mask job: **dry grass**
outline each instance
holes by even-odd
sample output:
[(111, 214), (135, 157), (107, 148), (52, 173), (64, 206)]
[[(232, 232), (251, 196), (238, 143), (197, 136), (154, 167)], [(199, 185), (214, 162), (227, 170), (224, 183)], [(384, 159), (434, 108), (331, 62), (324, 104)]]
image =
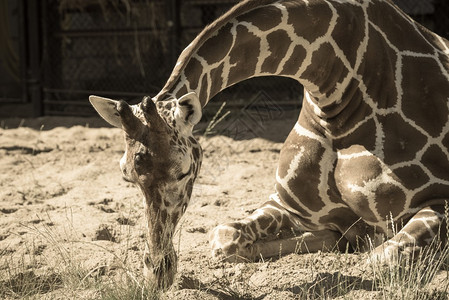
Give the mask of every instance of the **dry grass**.
[[(22, 244), (19, 249), (9, 252), (7, 248), (0, 252), (0, 299), (159, 299), (159, 291), (145, 282), (140, 270), (136, 269), (127, 262), (128, 258), (129, 244), (126, 240), (122, 243), (123, 249), (118, 254), (100, 244), (78, 240), (73, 228), (67, 228), (60, 234), (49, 226), (31, 227), (23, 225), (27, 230), (32, 231), (39, 242), (30, 241)], [(114, 258), (112, 262), (93, 266), (85, 263), (72, 249), (79, 249), (76, 244), (110, 254)], [(51, 256), (41, 255), (43, 244), (52, 249)]]
[[(140, 268), (128, 262), (129, 243), (126, 239), (126, 232), (122, 233), (123, 250), (113, 252), (106, 247), (93, 243), (77, 240), (73, 233), (75, 229), (69, 227), (60, 234), (48, 226), (26, 228), (35, 232), (35, 240), (23, 244), (21, 249), (11, 254), (4, 248), (0, 254), (0, 299), (159, 299), (162, 294), (157, 289), (148, 285), (142, 277)], [(414, 262), (404, 259), (395, 264), (366, 263), (366, 255), (353, 255), (342, 253), (319, 253), (301, 256), (305, 259), (300, 267), (308, 272), (302, 284), (284, 288), (297, 299), (360, 299), (360, 290), (374, 299), (447, 299), (449, 295), (449, 246), (441, 244), (440, 240), (435, 240)], [(193, 277), (190, 283), (179, 284), (177, 289), (194, 289), (219, 299), (262, 299), (271, 293), (261, 292), (260, 287), (255, 286), (251, 278), (262, 264), (269, 268), (269, 262), (238, 264), (243, 271), (230, 272), (223, 268), (221, 275), (205, 285)], [(75, 248), (66, 246), (80, 244), (109, 253), (114, 257), (114, 263), (92, 266), (85, 265), (70, 249)], [(53, 250), (54, 255), (50, 257), (42, 256), (41, 244), (36, 241), (45, 241)], [(438, 276), (443, 279), (435, 286), (434, 279)], [(359, 261), (354, 265), (349, 261), (355, 257)], [(354, 275), (354, 269), (358, 269), (358, 275)]]

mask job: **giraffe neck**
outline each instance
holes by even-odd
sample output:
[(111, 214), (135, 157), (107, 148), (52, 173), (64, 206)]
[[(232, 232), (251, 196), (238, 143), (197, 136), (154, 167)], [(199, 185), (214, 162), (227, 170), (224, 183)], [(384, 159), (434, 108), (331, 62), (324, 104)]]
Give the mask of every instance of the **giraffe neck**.
[(328, 71), (333, 69), (335, 56), (325, 52), (331, 48), (320, 51), (320, 57), (313, 55), (319, 47), (330, 40), (335, 31), (337, 15), (327, 1), (286, 1), (260, 0), (258, 1), (244, 1), (204, 30), (180, 55), (175, 68), (165, 86), (155, 98), (163, 99), (170, 95), (178, 97), (192, 91), (196, 92), (203, 106), (215, 95), (227, 87), (249, 78), (261, 76), (282, 76), (296, 79), (316, 97), (333, 90), (343, 74), (342, 70), (334, 70), (332, 77)]
[(407, 94), (408, 84), (421, 76), (419, 68), (433, 68), (441, 82), (447, 82), (448, 66), (434, 63), (433, 61), (448, 61), (449, 43), (440, 37), (427, 31), (413, 21), (388, 0), (248, 0), (242, 2), (205, 29), (182, 53), (175, 68), (165, 86), (155, 99), (162, 100), (172, 96), (179, 97), (191, 91), (196, 92), (203, 106), (215, 95), (227, 87), (252, 77), (273, 75), (293, 78), (304, 86), (306, 95), (301, 116), (305, 123), (317, 125), (316, 129), (335, 136), (343, 134), (373, 113), (383, 114), (392, 110), (401, 111), (403, 102), (421, 101)]

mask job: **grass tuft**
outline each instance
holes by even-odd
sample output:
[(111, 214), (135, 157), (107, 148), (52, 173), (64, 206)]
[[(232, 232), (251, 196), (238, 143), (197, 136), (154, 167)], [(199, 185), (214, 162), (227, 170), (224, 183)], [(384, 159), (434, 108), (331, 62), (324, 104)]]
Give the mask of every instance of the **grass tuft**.
[(216, 134), (216, 131), (214, 131), (215, 127), (227, 117), (230, 113), (230, 111), (226, 111), (226, 112), (222, 114), (222, 111), (226, 105), (226, 101), (225, 103), (224, 101), (213, 117), (211, 121), (210, 121), (203, 134), (204, 137), (206, 137), (210, 135)]
[[(443, 229), (447, 236), (442, 241), (438, 233), (428, 246), (424, 247), (422, 251), (418, 253), (414, 253), (411, 257), (399, 257), (395, 261), (386, 263), (376, 262), (370, 262), (371, 270), (373, 274), (375, 286), (376, 289), (382, 291), (382, 299), (413, 299), (418, 300), (449, 299), (449, 244), (446, 242), (449, 241), (448, 231)], [(437, 288), (431, 285), (438, 275), (445, 277), (444, 283)], [(446, 220), (448, 215), (446, 210)]]
[[(114, 252), (101, 244), (83, 240), (78, 240), (72, 224), (69, 225), (69, 229), (59, 233), (46, 224), (50, 224), (54, 222), (40, 222), (39, 227), (23, 225), (27, 230), (32, 232), (40, 242), (26, 241), (18, 248), (13, 251), (0, 250), (0, 299), (39, 299), (43, 298), (54, 299), (151, 299), (159, 299), (160, 294), (155, 287), (147, 283), (143, 277), (141, 268), (131, 269), (127, 263), (129, 254), (131, 236), (123, 238), (123, 250)], [(76, 245), (91, 250), (97, 248), (98, 252), (105, 253), (114, 258), (112, 262), (92, 266), (81, 259), (72, 249), (80, 249)], [(42, 240), (48, 246), (42, 250)], [(45, 255), (45, 251), (50, 251), (51, 255)]]

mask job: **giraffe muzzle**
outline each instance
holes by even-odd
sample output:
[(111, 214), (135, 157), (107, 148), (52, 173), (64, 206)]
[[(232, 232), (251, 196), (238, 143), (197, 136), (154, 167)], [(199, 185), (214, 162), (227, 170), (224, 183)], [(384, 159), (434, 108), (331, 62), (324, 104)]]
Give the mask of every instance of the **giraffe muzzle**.
[(177, 259), (176, 255), (168, 254), (164, 256), (157, 262), (151, 260), (149, 254), (145, 254), (144, 265), (144, 275), (151, 285), (156, 285), (158, 289), (163, 290), (167, 290), (173, 283), (174, 278), (177, 270)]

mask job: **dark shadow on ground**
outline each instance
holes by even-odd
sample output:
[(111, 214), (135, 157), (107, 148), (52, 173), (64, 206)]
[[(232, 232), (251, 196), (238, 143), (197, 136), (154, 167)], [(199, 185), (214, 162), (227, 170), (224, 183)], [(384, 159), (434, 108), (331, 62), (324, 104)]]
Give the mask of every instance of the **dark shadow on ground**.
[(10, 118), (0, 119), (0, 128), (7, 129), (12, 129), (16, 128), (23, 127), (29, 128), (37, 130), (49, 130), (53, 129), (57, 127), (65, 127), (67, 128), (75, 126), (83, 126), (93, 128), (97, 128), (108, 127), (112, 128), (113, 126), (109, 124), (100, 117), (72, 117), (44, 116), (46, 117), (32, 118)]
[[(286, 110), (282, 108), (274, 109), (265, 107), (255, 106), (237, 109), (232, 109), (228, 115), (214, 126), (210, 126), (214, 116), (210, 114), (205, 114), (201, 122), (195, 127), (194, 132), (197, 136), (206, 135), (208, 136), (221, 135), (230, 137), (235, 140), (249, 140), (255, 138), (261, 138), (275, 142), (283, 142), (291, 131), (297, 119), (299, 112), (299, 108), (293, 108)], [(65, 117), (48, 116), (44, 117), (23, 119), (19, 118), (14, 118), (0, 119), (0, 128), (7, 129), (12, 129), (22, 127), (30, 128), (36, 130), (50, 130), (59, 127), (63, 127), (82, 126), (92, 128), (110, 128), (114, 127), (99, 117)], [(217, 115), (216, 121), (223, 115)], [(228, 110), (224, 109), (223, 113)]]
[[(255, 138), (261, 138), (275, 142), (284, 142), (297, 121), (300, 109), (299, 108), (286, 110), (273, 111), (260, 108), (244, 108), (246, 109), (233, 110), (222, 120), (213, 127), (213, 117), (206, 116), (201, 123), (196, 126), (196, 134), (211, 136), (218, 135), (226, 136), (236, 140), (249, 140)], [(223, 113), (215, 118), (218, 119), (223, 115)]]
[(377, 290), (376, 285), (373, 280), (364, 280), (356, 276), (347, 276), (337, 272), (332, 273), (324, 272), (323, 273), (319, 273), (313, 281), (284, 289), (296, 295), (300, 296), (301, 299), (320, 299), (323, 297), (328, 297), (333, 298), (343, 296), (351, 291), (358, 290), (375, 291)]
[(264, 294), (256, 298), (249, 295), (243, 295), (236, 292), (231, 289), (227, 289), (224, 285), (222, 288), (214, 288), (203, 283), (199, 280), (195, 278), (184, 276), (180, 276), (178, 284), (178, 289), (188, 289), (199, 290), (204, 291), (220, 299), (225, 300), (250, 300), (248, 299), (256, 300), (265, 298), (268, 295)]

